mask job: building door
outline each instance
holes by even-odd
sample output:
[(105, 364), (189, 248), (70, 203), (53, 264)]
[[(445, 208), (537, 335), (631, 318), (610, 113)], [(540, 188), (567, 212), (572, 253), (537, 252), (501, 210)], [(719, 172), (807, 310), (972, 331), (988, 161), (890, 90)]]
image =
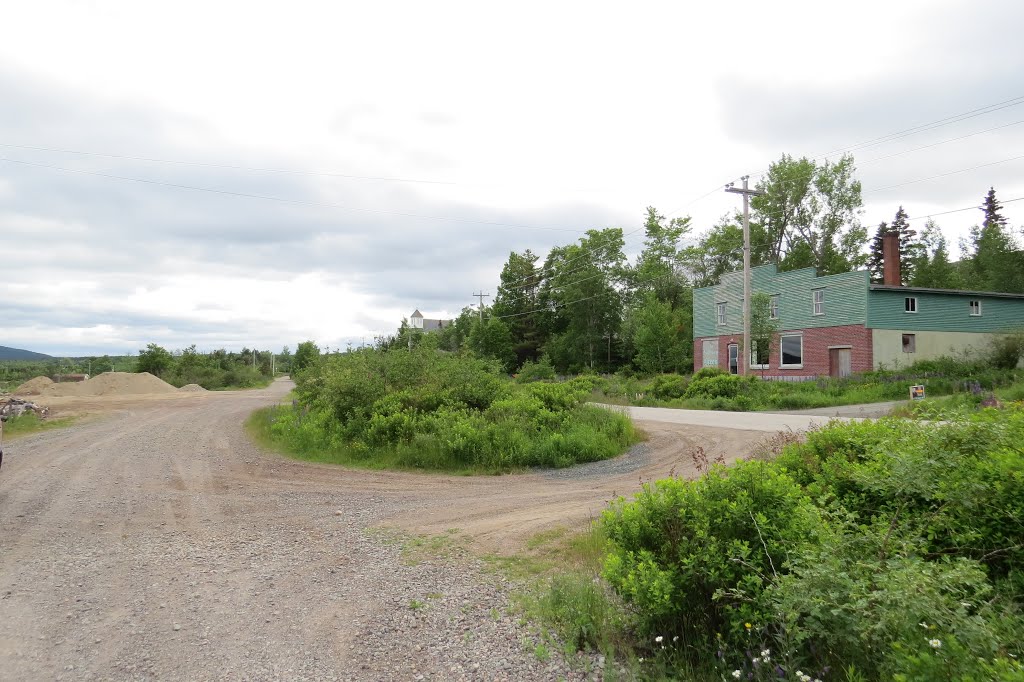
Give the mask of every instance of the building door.
[(850, 376), (852, 372), (851, 365), (851, 348), (834, 348), (829, 350), (830, 366), (830, 376), (837, 377), (845, 377)]
[(738, 374), (738, 344), (728, 344), (728, 366), (730, 374)]

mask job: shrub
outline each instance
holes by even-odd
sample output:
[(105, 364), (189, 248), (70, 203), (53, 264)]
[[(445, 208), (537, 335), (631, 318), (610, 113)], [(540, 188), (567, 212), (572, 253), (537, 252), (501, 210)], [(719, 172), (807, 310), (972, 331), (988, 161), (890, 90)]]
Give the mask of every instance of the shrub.
[(820, 524), (812, 503), (802, 490), (785, 472), (761, 462), (742, 462), (730, 468), (715, 468), (697, 481), (669, 479), (646, 485), (633, 502), (616, 501), (604, 515), (605, 530), (612, 548), (605, 565), (605, 575), (617, 592), (636, 609), (644, 634), (678, 635), (688, 642), (708, 641), (716, 632), (741, 645), (747, 622), (764, 622), (770, 617), (764, 591), (774, 573), (785, 570), (787, 554), (812, 541)]
[(689, 398), (699, 397), (714, 398), (731, 398), (736, 396), (740, 389), (741, 379), (738, 375), (724, 374), (716, 374), (712, 375), (699, 377), (695, 375), (686, 389), (685, 395)]
[(693, 374), (692, 379), (702, 379), (729, 374), (718, 367), (704, 367)]
[(517, 381), (521, 383), (528, 383), (536, 381), (554, 381), (557, 377), (554, 369), (550, 361), (547, 357), (542, 357), (539, 361), (535, 362), (528, 360), (520, 368), (516, 376)]
[(1024, 332), (1017, 332), (998, 335), (992, 341), (989, 353), (989, 360), (991, 364), (1000, 369), (1009, 370), (1016, 369), (1024, 355)]
[(657, 376), (651, 385), (650, 391), (657, 399), (668, 400), (680, 398), (686, 393), (687, 385), (687, 381), (685, 377), (674, 374), (663, 374)]

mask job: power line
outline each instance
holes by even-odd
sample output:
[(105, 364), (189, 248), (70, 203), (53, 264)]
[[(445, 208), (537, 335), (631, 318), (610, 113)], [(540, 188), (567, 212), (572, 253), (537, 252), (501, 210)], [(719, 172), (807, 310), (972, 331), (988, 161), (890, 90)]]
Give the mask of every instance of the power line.
[(877, 188), (870, 189), (862, 192), (864, 194), (887, 190), (917, 183), (950, 176), (961, 173), (1010, 162), (1017, 160), (1024, 159), (1024, 155), (1020, 155), (1014, 157), (948, 172), (895, 184)]
[(429, 180), (423, 179), (349, 174), (266, 167), (166, 159), (162, 158), (98, 152), (7, 143), (0, 142), (0, 148), (6, 148), (87, 156), (154, 163), (258, 172), (307, 176), (394, 182), (441, 185), (457, 185), (451, 181)]
[[(937, 216), (973, 210), (983, 209), (984, 205), (976, 205), (962, 208), (924, 215), (906, 218), (907, 221), (919, 220), (931, 218)], [(1020, 201), (1024, 201), (1024, 197), (1010, 199), (1006, 200), (999, 199), (999, 204), (1005, 204)]]
[(585, 233), (585, 231), (548, 226), (528, 225), (442, 216), (438, 216), (349, 206), (341, 204), (294, 199), (175, 183), (57, 166), (15, 159), (0, 157), (0, 162), (10, 163), (59, 171), (151, 185), (196, 191), (222, 195), (264, 200), (295, 205), (337, 209), (357, 212), (469, 224), (486, 225), (505, 228), (545, 230), (577, 233)]

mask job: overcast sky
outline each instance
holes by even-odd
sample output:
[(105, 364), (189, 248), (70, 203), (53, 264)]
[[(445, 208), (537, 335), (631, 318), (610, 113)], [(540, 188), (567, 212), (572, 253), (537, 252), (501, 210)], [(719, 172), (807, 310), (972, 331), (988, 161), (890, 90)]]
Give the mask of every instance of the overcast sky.
[[(309, 338), (334, 348), (392, 331), (414, 309), (455, 315), (479, 289), (493, 294), (501, 267), (511, 250), (542, 254), (592, 228), (623, 227), (631, 254), (639, 248), (646, 205), (691, 218), (698, 232), (740, 204), (720, 186), (745, 174), (757, 174), (784, 153), (811, 157), (1024, 96), (1024, 4), (1017, 2), (742, 2), (719, 3), (483, 2), (60, 2), (3, 0), (0, 80), (0, 344), (60, 355), (125, 354), (154, 341), (170, 348), (280, 348)], [(866, 225), (890, 219), (901, 203), (913, 218), (976, 205), (991, 185), (1004, 201), (1023, 196), (1024, 98), (1010, 106), (854, 152), (863, 187)], [(981, 214), (973, 210), (935, 217), (954, 245)], [(1024, 201), (1005, 204), (1012, 226), (1024, 225)]]

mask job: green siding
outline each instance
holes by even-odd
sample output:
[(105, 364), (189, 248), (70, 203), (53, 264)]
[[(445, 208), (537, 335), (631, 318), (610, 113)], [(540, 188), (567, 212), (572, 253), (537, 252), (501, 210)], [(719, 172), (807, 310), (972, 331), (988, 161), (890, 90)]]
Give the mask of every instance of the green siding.
[[(1024, 329), (1024, 299), (1004, 298), (953, 292), (945, 293), (902, 291), (870, 290), (868, 294), (868, 327), (882, 329), (961, 332), (997, 332), (1012, 329)], [(982, 315), (974, 317), (969, 315), (969, 300), (980, 300), (982, 304)], [(905, 301), (907, 297), (917, 297), (917, 313), (905, 313)]]
[[(867, 320), (867, 299), (869, 276), (868, 271), (855, 271), (833, 275), (818, 277), (813, 267), (779, 273), (773, 264), (754, 267), (751, 271), (751, 292), (779, 295), (779, 327), (781, 331), (855, 324), (864, 324)], [(742, 271), (724, 274), (719, 285), (694, 290), (694, 338), (742, 333), (742, 306), (743, 278)], [(824, 288), (824, 315), (813, 315), (813, 289)], [(717, 303), (721, 302), (727, 303), (727, 325), (717, 325)]]

